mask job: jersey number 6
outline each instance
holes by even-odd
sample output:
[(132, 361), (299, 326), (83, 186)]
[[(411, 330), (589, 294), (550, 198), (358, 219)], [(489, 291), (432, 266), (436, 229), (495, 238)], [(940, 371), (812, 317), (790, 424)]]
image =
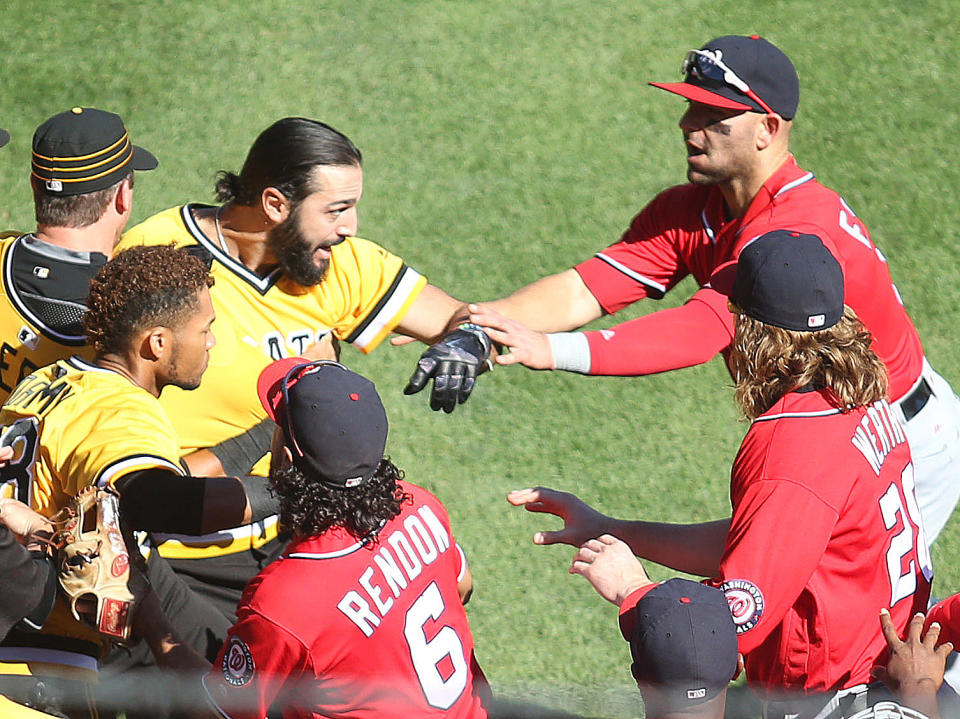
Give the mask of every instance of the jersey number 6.
[[(424, 627), (429, 620), (439, 621), (445, 609), (443, 598), (435, 581), (429, 585), (406, 613), (404, 633), (416, 673), (426, 700), (431, 706), (445, 710), (450, 708), (462, 694), (467, 684), (467, 666), (462, 643), (454, 628), (450, 626), (444, 626), (428, 641)], [(449, 673), (446, 680), (441, 672), (441, 661)], [(448, 656), (450, 662), (443, 662)]]

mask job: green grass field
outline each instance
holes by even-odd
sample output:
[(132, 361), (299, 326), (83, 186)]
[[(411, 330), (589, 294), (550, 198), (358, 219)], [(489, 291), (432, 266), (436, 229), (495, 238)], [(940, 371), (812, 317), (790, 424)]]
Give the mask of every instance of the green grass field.
[[(883, 250), (935, 368), (960, 387), (956, 332), (960, 310), (957, 215), (960, 174), (955, 68), (948, 61), (960, 49), (953, 1), (825, 3), (813, 0), (589, 2), (566, 0), (251, 2), (8, 0), (3, 12), (5, 69), (0, 78), (1, 126), (11, 130), (13, 143), (0, 152), (1, 225), (29, 230), (33, 220), (27, 179), (31, 132), (45, 117), (75, 105), (91, 105), (121, 113), (135, 138), (160, 158), (160, 169), (138, 176), (134, 221), (186, 200), (210, 201), (215, 170), (238, 169), (256, 133), (283, 115), (304, 115), (324, 120), (350, 135), (365, 153), (365, 186), (360, 235), (382, 243), (458, 298), (496, 298), (544, 274), (564, 269), (614, 241), (654, 192), (684, 179), (683, 150), (677, 124), (684, 102), (645, 85), (647, 80), (677, 80), (683, 52), (718, 34), (759, 32), (781, 46), (797, 65), (803, 89), (793, 148), (801, 164), (844, 195)], [(728, 511), (728, 469), (745, 429), (733, 408), (730, 379), (720, 363), (637, 380), (498, 369), (482, 379), (471, 401), (450, 417), (429, 412), (425, 397), (400, 394), (421, 348), (383, 346), (367, 358), (347, 348), (344, 361), (376, 380), (392, 420), (389, 451), (411, 480), (432, 489), (447, 504), (477, 581), (469, 612), (481, 663), (499, 695), (588, 716), (631, 716), (641, 712), (629, 675), (629, 651), (616, 630), (616, 611), (567, 570), (572, 549), (533, 547), (531, 532), (557, 524), (509, 507), (503, 497), (512, 488), (540, 484), (571, 490), (610, 513), (678, 522), (717, 518)], [(960, 591), (960, 520), (953, 521), (934, 548), (938, 596)], [(661, 304), (646, 303), (598, 326), (682, 302), (694, 289), (688, 280)]]

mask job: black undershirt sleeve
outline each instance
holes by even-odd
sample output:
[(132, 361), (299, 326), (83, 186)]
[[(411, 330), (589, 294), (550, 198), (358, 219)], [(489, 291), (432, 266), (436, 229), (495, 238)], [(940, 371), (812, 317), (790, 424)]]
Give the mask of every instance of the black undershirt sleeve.
[(169, 469), (157, 467), (134, 472), (120, 479), (115, 485), (121, 496), (120, 503), (121, 513), (125, 524), (131, 529), (169, 533), (197, 535), (201, 533), (203, 513), (204, 479), (180, 475)]
[[(120, 506), (124, 521), (131, 529), (178, 534), (197, 535), (202, 534), (205, 478), (179, 475), (171, 470), (157, 467), (132, 473), (117, 481), (116, 486), (121, 495)], [(277, 513), (279, 503), (268, 491), (266, 478), (255, 476), (239, 477), (252, 511), (252, 521), (258, 521)]]

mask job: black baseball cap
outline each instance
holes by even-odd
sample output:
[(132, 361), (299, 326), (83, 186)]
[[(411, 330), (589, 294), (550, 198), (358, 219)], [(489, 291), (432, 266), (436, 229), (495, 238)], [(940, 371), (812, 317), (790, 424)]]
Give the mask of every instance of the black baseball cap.
[(795, 117), (799, 101), (799, 79), (794, 65), (780, 49), (762, 37), (729, 35), (715, 38), (698, 49), (688, 52), (682, 66), (685, 81), (677, 83), (648, 83), (654, 86), (682, 96), (690, 100), (711, 106), (750, 111), (767, 112), (768, 108), (788, 121)]
[(59, 196), (86, 194), (108, 188), (121, 180), (132, 170), (151, 170), (157, 167), (159, 161), (150, 152), (131, 143), (128, 131), (119, 115), (93, 108), (75, 107), (50, 118), (37, 128), (33, 138), (32, 175), (41, 181), (46, 192)]
[(795, 331), (819, 331), (833, 326), (841, 319), (844, 309), (844, 281), (841, 267), (817, 236), (786, 230), (777, 230), (765, 234), (747, 244), (740, 253), (737, 264), (737, 272), (731, 295), (732, 302), (747, 315), (762, 322)]
[(0, 147), (5, 146), (10, 141), (10, 137), (9, 132), (3, 129), (0, 129)]
[(311, 361), (301, 358), (286, 358), (269, 364), (261, 373), (258, 380), (258, 395), (269, 417), (282, 428), (286, 445), (292, 453), (294, 464), (307, 476), (331, 488), (347, 489), (359, 486), (373, 477), (384, 455), (388, 426), (385, 410), (373, 383), (336, 362), (327, 360)]
[(724, 593), (718, 589), (685, 579), (673, 578), (655, 587), (642, 597), (635, 607), (636, 619), (630, 642), (633, 661), (631, 671), (639, 684), (652, 686), (673, 704), (679, 706), (692, 706), (711, 699), (728, 685), (737, 672), (738, 650), (736, 629)]

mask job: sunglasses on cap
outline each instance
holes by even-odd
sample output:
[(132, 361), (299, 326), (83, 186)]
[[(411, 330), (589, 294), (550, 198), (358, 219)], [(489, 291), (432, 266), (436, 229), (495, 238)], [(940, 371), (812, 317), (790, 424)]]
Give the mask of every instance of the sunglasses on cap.
[(723, 83), (742, 93), (755, 102), (768, 113), (774, 113), (770, 106), (766, 103), (731, 69), (722, 60), (722, 51), (700, 50), (695, 49), (688, 52), (682, 64), (681, 70), (684, 76), (690, 76), (700, 79)]

